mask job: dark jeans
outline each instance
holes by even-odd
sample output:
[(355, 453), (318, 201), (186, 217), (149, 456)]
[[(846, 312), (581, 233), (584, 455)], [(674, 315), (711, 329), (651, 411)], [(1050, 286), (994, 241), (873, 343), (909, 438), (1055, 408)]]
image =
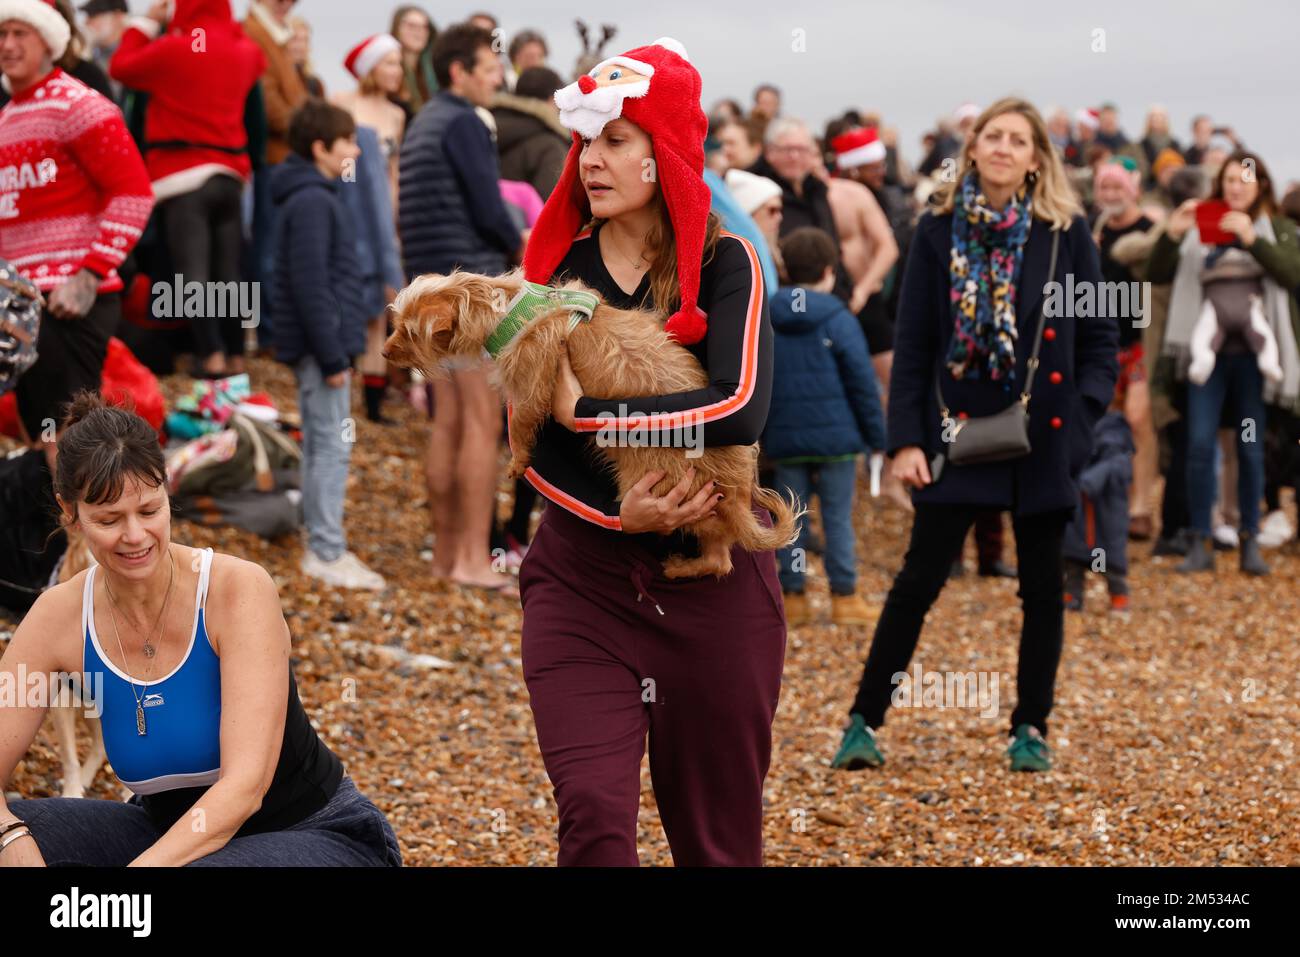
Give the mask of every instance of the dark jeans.
[(61, 423), (67, 404), (79, 390), (99, 391), (109, 339), (116, 333), (121, 316), (121, 294), (114, 292), (99, 295), (86, 315), (78, 319), (60, 319), (45, 310), (38, 334), (38, 359), (18, 380), (15, 390), (20, 418), (31, 440), (40, 441), (44, 432), (50, 438)]
[[(872, 729), (883, 725), (894, 687), (893, 675), (907, 670), (919, 638), (925, 616), (938, 596), (968, 531), (982, 506), (918, 504), (903, 567), (894, 581), (879, 620), (851, 713), (860, 714)], [(1011, 717), (1011, 729), (1027, 722), (1047, 736), (1047, 719), (1053, 704), (1055, 678), (1063, 643), (1063, 537), (1069, 514), (1068, 510), (1023, 517), (1013, 516), (1023, 617), (1017, 675), (1017, 705)]]
[(251, 248), (249, 253), (251, 264), (250, 277), (260, 283), (260, 322), (256, 331), (259, 347), (269, 347), (273, 339), (271, 321), (276, 279), (276, 251), (275, 234), (277, 210), (272, 199), (271, 178), (277, 166), (265, 166), (255, 170), (253, 176), (253, 206)]
[[(857, 464), (855, 459), (845, 461), (816, 463), (775, 463), (774, 488), (780, 493), (792, 492), (805, 507), (815, 493), (820, 507), (825, 544), (824, 562), (832, 593), (838, 595), (852, 595), (856, 588), (856, 565), (854, 529), (852, 517)], [(783, 591), (790, 593), (804, 592), (808, 534), (808, 520), (806, 515), (799, 523), (798, 538), (794, 546), (778, 550), (777, 556), (779, 576)]]
[[(1221, 353), (1208, 380), (1202, 386), (1188, 385), (1188, 458), (1187, 483), (1191, 512), (1191, 526), (1201, 535), (1210, 536), (1211, 512), (1216, 493), (1215, 454), (1218, 430), (1225, 405), (1233, 410), (1238, 452), (1238, 502), (1241, 530), (1253, 535), (1258, 532), (1264, 481), (1265, 406), (1262, 398), (1263, 378), (1253, 352)], [(1243, 435), (1246, 419), (1254, 422), (1253, 441), (1244, 441)]]
[[(231, 283), (241, 281), (239, 264), (242, 239), (241, 201), (243, 185), (239, 179), (223, 174), (214, 174), (198, 189), (166, 200), (159, 206), (159, 214), (175, 272), (180, 275), (182, 283)], [(244, 355), (244, 330), (235, 309), (229, 307), (225, 316), (204, 315), (193, 320), (193, 335), (196, 354), (204, 358), (218, 352), (233, 356)]]
[(1186, 391), (1180, 384), (1175, 389), (1172, 399), (1174, 408), (1181, 417), (1165, 426), (1164, 430), (1170, 453), (1165, 477), (1161, 521), (1161, 537), (1170, 537), (1179, 531), (1191, 527), (1191, 516), (1188, 495), (1188, 437)]
[[(332, 798), (321, 810), (286, 829), (233, 838), (223, 847), (185, 866), (195, 867), (256, 866), (358, 867), (402, 866), (398, 842), (384, 814), (358, 790), (350, 777), (345, 774)], [(124, 867), (159, 840), (164, 833), (139, 803), (99, 799), (58, 798), (12, 800), (6, 803), (16, 817), (28, 823), (47, 866)]]

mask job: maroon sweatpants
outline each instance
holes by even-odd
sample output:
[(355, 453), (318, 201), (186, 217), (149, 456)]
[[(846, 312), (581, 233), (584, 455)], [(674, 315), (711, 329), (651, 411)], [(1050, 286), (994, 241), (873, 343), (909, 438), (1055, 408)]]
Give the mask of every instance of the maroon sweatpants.
[(632, 536), (601, 529), (550, 503), (520, 570), (523, 615), (522, 659), (540, 747), (559, 809), (559, 865), (636, 865), (640, 770), (648, 733), (653, 791), (677, 866), (762, 864), (762, 791), (771, 753), (771, 727), (778, 701), (785, 648), (785, 623), (774, 554), (733, 550), (734, 571), (723, 579), (666, 580), (658, 560)]

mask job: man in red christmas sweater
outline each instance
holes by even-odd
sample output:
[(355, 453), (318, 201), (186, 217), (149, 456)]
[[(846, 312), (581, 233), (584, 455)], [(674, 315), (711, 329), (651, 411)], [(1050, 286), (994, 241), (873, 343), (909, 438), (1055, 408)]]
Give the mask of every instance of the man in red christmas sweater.
[(44, 443), (49, 454), (65, 404), (78, 389), (99, 389), (108, 340), (118, 328), (122, 282), (116, 271), (140, 237), (153, 205), (150, 179), (116, 105), (53, 65), (65, 52), (70, 32), (67, 24), (48, 0), (0, 0), (0, 71), (13, 98), (0, 112), (0, 255), (37, 284), (47, 299), (38, 340), (38, 361), (18, 380), (16, 390), (20, 419), (30, 441)]

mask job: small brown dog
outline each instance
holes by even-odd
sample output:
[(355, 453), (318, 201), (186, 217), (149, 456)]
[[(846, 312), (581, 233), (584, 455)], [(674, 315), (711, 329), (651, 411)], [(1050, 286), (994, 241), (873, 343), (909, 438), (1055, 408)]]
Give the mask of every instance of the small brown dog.
[[(511, 477), (521, 477), (529, 465), (537, 433), (551, 412), (561, 356), (567, 346), (571, 366), (585, 393), (595, 398), (669, 394), (707, 387), (709, 378), (693, 355), (670, 339), (656, 313), (638, 310), (623, 310), (601, 303), (590, 318), (568, 331), (570, 310), (563, 305), (535, 317), (497, 356), (496, 377), (513, 408), (510, 420)], [(615, 470), (620, 496), (624, 496), (646, 473), (664, 471), (653, 492), (662, 495), (679, 483), (693, 464), (696, 468), (688, 499), (712, 479), (724, 495), (712, 517), (684, 527), (700, 541), (700, 557), (671, 556), (663, 565), (669, 579), (712, 574), (720, 578), (731, 572), (730, 546), (735, 543), (750, 551), (772, 550), (787, 545), (795, 535), (796, 513), (779, 494), (756, 484), (757, 446), (717, 446), (702, 449), (694, 462), (685, 449), (599, 442), (601, 451)], [(520, 269), (496, 278), (461, 272), (419, 276), (399, 294), (392, 307), (394, 331), (384, 346), (384, 355), (394, 364), (437, 375), (441, 361), (451, 356), (478, 357), (523, 280)], [(774, 514), (774, 528), (765, 528), (751, 511), (751, 501)], [(581, 283), (571, 282), (557, 288), (591, 291)]]
[[(62, 797), (82, 798), (107, 760), (100, 718), (88, 714), (84, 701), (78, 701), (70, 688), (66, 686), (60, 689), (49, 710), (49, 714), (55, 728), (63, 771)], [(87, 568), (93, 560), (83, 536), (74, 528), (66, 528), (67, 548), (59, 566), (57, 578), (59, 584), (65, 583)], [(79, 716), (85, 724), (90, 734), (92, 748), (83, 762), (78, 756), (76, 725)]]

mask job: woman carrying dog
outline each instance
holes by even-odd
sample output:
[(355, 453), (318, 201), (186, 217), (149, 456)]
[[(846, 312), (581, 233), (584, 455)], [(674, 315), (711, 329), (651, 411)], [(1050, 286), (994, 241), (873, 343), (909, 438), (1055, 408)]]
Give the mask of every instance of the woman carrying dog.
[(651, 492), (664, 473), (651, 473), (623, 498), (596, 454), (598, 441), (637, 441), (629, 426), (653, 429), (662, 445), (752, 445), (761, 435), (769, 403), (772, 341), (760, 265), (746, 240), (721, 232), (702, 173), (706, 120), (700, 106), (701, 78), (677, 42), (666, 38), (605, 61), (556, 96), (563, 123), (575, 133), (563, 173), (532, 233), (524, 259), (525, 278), (538, 283), (582, 280), (619, 308), (649, 307), (669, 317), (665, 328), (708, 370), (709, 386), (689, 393), (596, 400), (584, 395), (565, 358), (551, 418), (539, 434), (528, 478), (549, 502), (521, 569), (524, 669), (541, 750), (559, 809), (559, 865), (636, 865), (641, 763), (649, 733), (650, 768), (659, 812), (677, 865), (761, 865), (762, 797), (784, 656), (785, 629), (774, 555), (732, 548), (733, 571), (724, 577), (666, 579), (659, 565), (667, 554), (692, 548), (679, 528), (707, 516), (723, 494), (707, 484), (688, 499), (689, 476), (663, 496)]
[[(926, 614), (938, 596), (970, 526), (981, 509), (992, 507), (1012, 511), (1023, 614), (1010, 756), (1012, 769), (1047, 770), (1051, 762), (1045, 738), (1063, 640), (1064, 613), (1062, 548), (1065, 526), (1079, 499), (1076, 478), (1090, 456), (1093, 427), (1112, 400), (1116, 385), (1118, 332), (1113, 316), (1081, 315), (1060, 295), (1069, 274), (1076, 290), (1101, 281), (1098, 252), (1041, 118), (1031, 103), (1009, 97), (990, 106), (977, 118), (962, 152), (962, 176), (938, 190), (936, 204), (919, 221), (909, 253), (897, 319), (887, 427), (893, 473), (913, 491), (916, 509), (909, 546), (879, 619), (843, 740), (831, 766), (850, 770), (884, 763), (873, 731), (882, 725), (895, 688), (894, 674), (907, 671)], [(995, 414), (1027, 399), (1029, 452), (1019, 457), (985, 464), (947, 464), (946, 441), (953, 441), (957, 421)], [(1059, 283), (1051, 309), (1047, 282)], [(1031, 362), (1041, 323), (1041, 350)]]
[[(22, 621), (0, 662), (6, 681), (21, 675), (79, 674), (100, 713), (107, 753), (115, 773), (134, 794), (129, 801), (46, 798), (0, 802), (0, 865), (165, 866), (400, 866), (399, 846), (384, 814), (359, 792), (340, 761), (316, 735), (300, 702), (289, 663), (290, 637), (275, 584), (262, 567), (235, 557), (172, 543), (165, 466), (153, 428), (131, 411), (105, 406), (96, 394), (83, 392), (73, 401), (57, 445), (55, 491), (65, 525), (78, 528), (97, 564), (43, 593)], [(0, 709), (0, 793), (35, 737), (48, 708), (39, 699)]]

